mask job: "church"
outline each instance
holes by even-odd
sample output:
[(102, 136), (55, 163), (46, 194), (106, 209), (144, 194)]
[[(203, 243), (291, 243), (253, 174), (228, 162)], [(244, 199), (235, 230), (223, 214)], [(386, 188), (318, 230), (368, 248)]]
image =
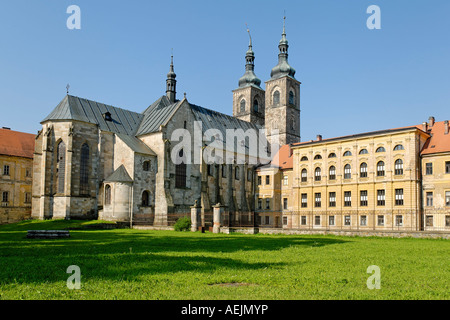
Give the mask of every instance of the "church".
[[(265, 90), (261, 88), (261, 80), (255, 75), (255, 55), (253, 51), (251, 37), (245, 57), (245, 73), (239, 80), (237, 89), (233, 90), (233, 116), (228, 115), (193, 104), (185, 97), (178, 99), (176, 89), (177, 82), (172, 59), (166, 81), (166, 92), (140, 113), (67, 94), (51, 113), (42, 120), (42, 128), (36, 138), (33, 166), (32, 217), (38, 219), (97, 219), (128, 222), (137, 222), (159, 226), (168, 226), (176, 216), (190, 212), (190, 207), (196, 204), (202, 207), (203, 216), (212, 210), (212, 206), (221, 203), (227, 212), (247, 213), (255, 210), (256, 171), (263, 163), (256, 161), (248, 150), (253, 144), (247, 136), (247, 132), (265, 132), (257, 137), (257, 145), (267, 145), (266, 162), (270, 159), (271, 140), (281, 145), (300, 143), (300, 83), (295, 77), (295, 69), (288, 64), (288, 43), (284, 26), (279, 43), (278, 64), (271, 70), (270, 79), (265, 82)], [(215, 138), (225, 139), (227, 130), (233, 130), (237, 133), (232, 141), (225, 141), (227, 149), (208, 157), (204, 153), (212, 141), (204, 136), (211, 129), (220, 133)], [(199, 122), (203, 136), (200, 148), (195, 148), (193, 141), (191, 146), (181, 148), (173, 138), (177, 130), (184, 130), (193, 135)], [(200, 162), (187, 161), (198, 157)], [(233, 161), (240, 156), (245, 161)]]

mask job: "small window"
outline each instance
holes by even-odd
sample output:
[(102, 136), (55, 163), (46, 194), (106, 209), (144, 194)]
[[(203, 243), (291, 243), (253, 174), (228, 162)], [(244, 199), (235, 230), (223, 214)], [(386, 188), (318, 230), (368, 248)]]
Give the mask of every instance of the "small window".
[(329, 224), (330, 226), (334, 226), (335, 224), (335, 216), (329, 216)]
[(336, 192), (330, 192), (329, 195), (329, 207), (336, 207)]
[(260, 176), (259, 175), (257, 179), (258, 185), (262, 185), (262, 177)]
[(320, 169), (319, 167), (315, 169), (315, 181), (321, 181), (321, 167)]
[(329, 169), (329, 180), (335, 180), (336, 178), (336, 170), (335, 166), (331, 166)]
[(243, 113), (245, 112), (245, 101), (243, 98), (240, 103), (240, 112)]
[(104, 200), (105, 205), (110, 205), (111, 203), (111, 189), (110, 185), (106, 185), (105, 188), (105, 202)]
[(360, 155), (367, 154), (368, 154), (368, 153), (367, 149), (362, 149), (359, 153)]
[(2, 202), (7, 203), (9, 202), (9, 192), (5, 191), (2, 193)]
[(316, 208), (320, 208), (321, 206), (321, 193), (315, 193), (315, 206)]
[(148, 207), (150, 204), (150, 196), (149, 191), (144, 191), (142, 195), (142, 203), (141, 203), (143, 207)]
[(403, 226), (403, 216), (401, 215), (396, 215), (396, 226), (400, 227)]
[(266, 199), (266, 209), (270, 209), (270, 199)]
[(280, 95), (279, 91), (275, 91), (273, 95), (273, 105), (275, 106), (279, 106), (280, 102)]
[(286, 210), (288, 209), (288, 199), (287, 198), (283, 198), (283, 209)]
[(306, 193), (302, 193), (301, 196), (301, 207), (303, 208), (307, 208), (307, 195)]
[(362, 178), (366, 178), (368, 175), (368, 171), (367, 167), (368, 169), (367, 163), (361, 163), (360, 168), (360, 177)]
[(403, 161), (400, 159), (399, 159), (395, 161), (394, 171), (395, 175), (403, 175)]
[(384, 147), (380, 147), (376, 149), (376, 153), (385, 152), (386, 151)]
[(255, 99), (253, 103), (253, 110), (255, 113), (259, 112), (259, 105), (257, 100)]
[(344, 206), (347, 207), (351, 207), (351, 191), (345, 191), (344, 194)]
[(307, 182), (307, 170), (305, 169), (304, 168), (301, 172), (301, 182)]
[(285, 215), (283, 218), (283, 225), (287, 225), (288, 223), (288, 219)]
[(268, 175), (266, 175), (265, 180), (265, 184), (268, 185), (270, 184), (270, 176)]
[(8, 165), (4, 165), (3, 170), (3, 175), (9, 176), (10, 174), (10, 166)]
[(377, 220), (378, 226), (384, 226), (384, 215), (378, 215)]
[(150, 171), (151, 163), (150, 161), (144, 161), (143, 166), (143, 171)]
[(366, 190), (361, 190), (360, 193), (360, 206), (364, 206), (362, 207), (368, 206), (368, 191)]
[(258, 209), (261, 210), (262, 210), (262, 200), (260, 197), (258, 200)]
[(450, 206), (450, 191), (446, 191), (445, 194), (445, 200), (446, 206)]
[(283, 184), (284, 186), (288, 186), (289, 179), (288, 175), (284, 175), (283, 178)]
[(322, 159), (322, 156), (320, 155), (316, 155), (314, 158), (314, 160), (318, 160)]
[(384, 206), (385, 204), (385, 190), (383, 189), (381, 190), (377, 190), (377, 205), (380, 206)]
[(295, 105), (295, 97), (293, 92), (291, 90), (289, 93), (289, 104), (291, 105)]
[(27, 192), (25, 194), (25, 198), (24, 202), (27, 204), (31, 203), (31, 193)]
[(400, 206), (404, 204), (404, 200), (403, 198), (404, 194), (403, 189), (395, 189), (395, 204), (399, 206)]
[(345, 165), (344, 170), (344, 179), (351, 179), (351, 168), (350, 164), (346, 164), (348, 165)]
[(336, 154), (334, 153), (330, 153), (328, 157), (329, 158), (336, 158)]
[(445, 162), (445, 172), (446, 174), (450, 174), (450, 161), (446, 161), (448, 162)]
[(347, 216), (349, 215), (345, 216), (344, 220), (344, 224), (347, 226), (350, 226), (351, 224), (351, 216)]
[(366, 215), (362, 215), (360, 218), (360, 225), (362, 226), (366, 226), (367, 224), (367, 217)]
[(308, 161), (308, 158), (305, 156), (303, 156), (300, 161)]
[(305, 216), (301, 216), (301, 225), (306, 225), (307, 223), (307, 217)]
[(348, 156), (352, 156), (352, 153), (350, 151), (346, 151), (343, 155), (344, 157)]
[(426, 163), (426, 175), (432, 175), (433, 173), (433, 164), (431, 163)]
[(426, 205), (429, 207), (433, 206), (433, 192), (427, 192), (426, 195)]
[(380, 177), (385, 175), (385, 163), (383, 161), (379, 161), (377, 164), (377, 176)]
[(429, 227), (433, 227), (434, 223), (433, 222), (433, 216), (431, 215), (427, 215), (426, 218), (426, 226)]
[(320, 226), (321, 222), (320, 216), (315, 216), (315, 224), (316, 226)]
[(399, 144), (400, 145), (396, 145), (394, 148), (394, 151), (397, 151), (404, 150), (404, 149), (403, 145)]

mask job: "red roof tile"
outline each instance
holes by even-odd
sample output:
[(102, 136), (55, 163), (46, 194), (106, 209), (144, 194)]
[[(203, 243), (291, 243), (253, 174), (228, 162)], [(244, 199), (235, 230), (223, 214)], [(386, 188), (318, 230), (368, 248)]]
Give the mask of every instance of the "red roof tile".
[(428, 133), (431, 134), (431, 138), (428, 139), (423, 148), (421, 152), (421, 155), (431, 154), (438, 153), (446, 152), (450, 152), (450, 133), (445, 134), (445, 121), (435, 122), (431, 128), (428, 128)]
[(20, 156), (19, 157), (33, 158), (34, 149), (35, 143), (35, 135), (6, 129), (0, 129), (0, 155)]
[(293, 167), (293, 158), (290, 145), (283, 145), (273, 159), (271, 163), (276, 166), (280, 167), (282, 170), (287, 169), (292, 169)]

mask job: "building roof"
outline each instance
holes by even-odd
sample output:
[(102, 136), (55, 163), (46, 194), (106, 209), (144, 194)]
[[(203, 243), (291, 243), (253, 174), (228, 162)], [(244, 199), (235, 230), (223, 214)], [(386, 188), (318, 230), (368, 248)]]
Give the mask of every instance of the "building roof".
[(264, 169), (272, 169), (274, 168), (284, 170), (288, 170), (293, 169), (293, 155), (291, 147), (289, 144), (281, 146), (281, 147), (273, 158), (271, 162), (265, 165), (262, 165), (258, 167), (257, 171)]
[(176, 111), (181, 104), (182, 101), (177, 101), (173, 104), (166, 96), (162, 96), (147, 108), (143, 113), (143, 119), (137, 130), (136, 134), (137, 136), (160, 131), (160, 125), (165, 125)]
[(144, 142), (134, 136), (131, 136), (119, 133), (117, 135), (132, 151), (143, 154), (149, 155), (156, 156), (155, 152), (148, 147)]
[(433, 154), (435, 153), (450, 152), (450, 133), (445, 134), (445, 120), (440, 122), (435, 122), (432, 127), (428, 127), (428, 132), (431, 136), (427, 141), (424, 146), (421, 152), (421, 155)]
[(133, 182), (133, 181), (124, 166), (125, 165), (120, 165), (106, 180), (105, 178), (105, 182), (127, 182), (125, 183)]
[(317, 140), (313, 140), (302, 142), (300, 142), (292, 144), (292, 147), (300, 147), (307, 146), (315, 144), (325, 143), (330, 142), (334, 142), (340, 140), (349, 140), (366, 137), (369, 136), (385, 134), (394, 133), (411, 130), (412, 129), (417, 129), (421, 130), (421, 126), (407, 126), (409, 127), (405, 127), (390, 129), (382, 130), (369, 132), (357, 134), (344, 136), (325, 139)]
[(7, 129), (0, 129), (0, 154), (3, 155), (16, 156), (20, 157), (33, 158), (34, 149), (35, 145), (35, 141), (36, 135), (32, 134), (20, 132)]
[[(90, 100), (69, 95), (66, 95), (62, 101), (58, 105), (41, 123), (50, 120), (76, 120), (96, 124), (100, 126), (100, 130), (130, 135), (135, 135), (144, 116), (143, 114), (138, 113)], [(112, 120), (110, 121), (105, 120), (104, 116), (107, 112), (110, 114)]]

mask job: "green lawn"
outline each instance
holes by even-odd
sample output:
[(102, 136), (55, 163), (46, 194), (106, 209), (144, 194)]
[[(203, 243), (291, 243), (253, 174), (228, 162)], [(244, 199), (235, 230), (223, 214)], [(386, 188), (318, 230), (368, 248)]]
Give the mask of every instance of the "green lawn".
[[(222, 235), (185, 232), (132, 230), (128, 229), (104, 230), (70, 230), (71, 238), (54, 240), (26, 239), (26, 230), (75, 228), (97, 222), (65, 221), (27, 221), (16, 224), (0, 226), (0, 299), (258, 299), (450, 299), (450, 240), (370, 238), (326, 236), (244, 235)], [(78, 265), (81, 270), (81, 290), (69, 290), (65, 282), (69, 276), (65, 271), (69, 265)], [(369, 290), (366, 285), (367, 278), (371, 275), (365, 272), (370, 265), (378, 265), (381, 270), (381, 290)]]

